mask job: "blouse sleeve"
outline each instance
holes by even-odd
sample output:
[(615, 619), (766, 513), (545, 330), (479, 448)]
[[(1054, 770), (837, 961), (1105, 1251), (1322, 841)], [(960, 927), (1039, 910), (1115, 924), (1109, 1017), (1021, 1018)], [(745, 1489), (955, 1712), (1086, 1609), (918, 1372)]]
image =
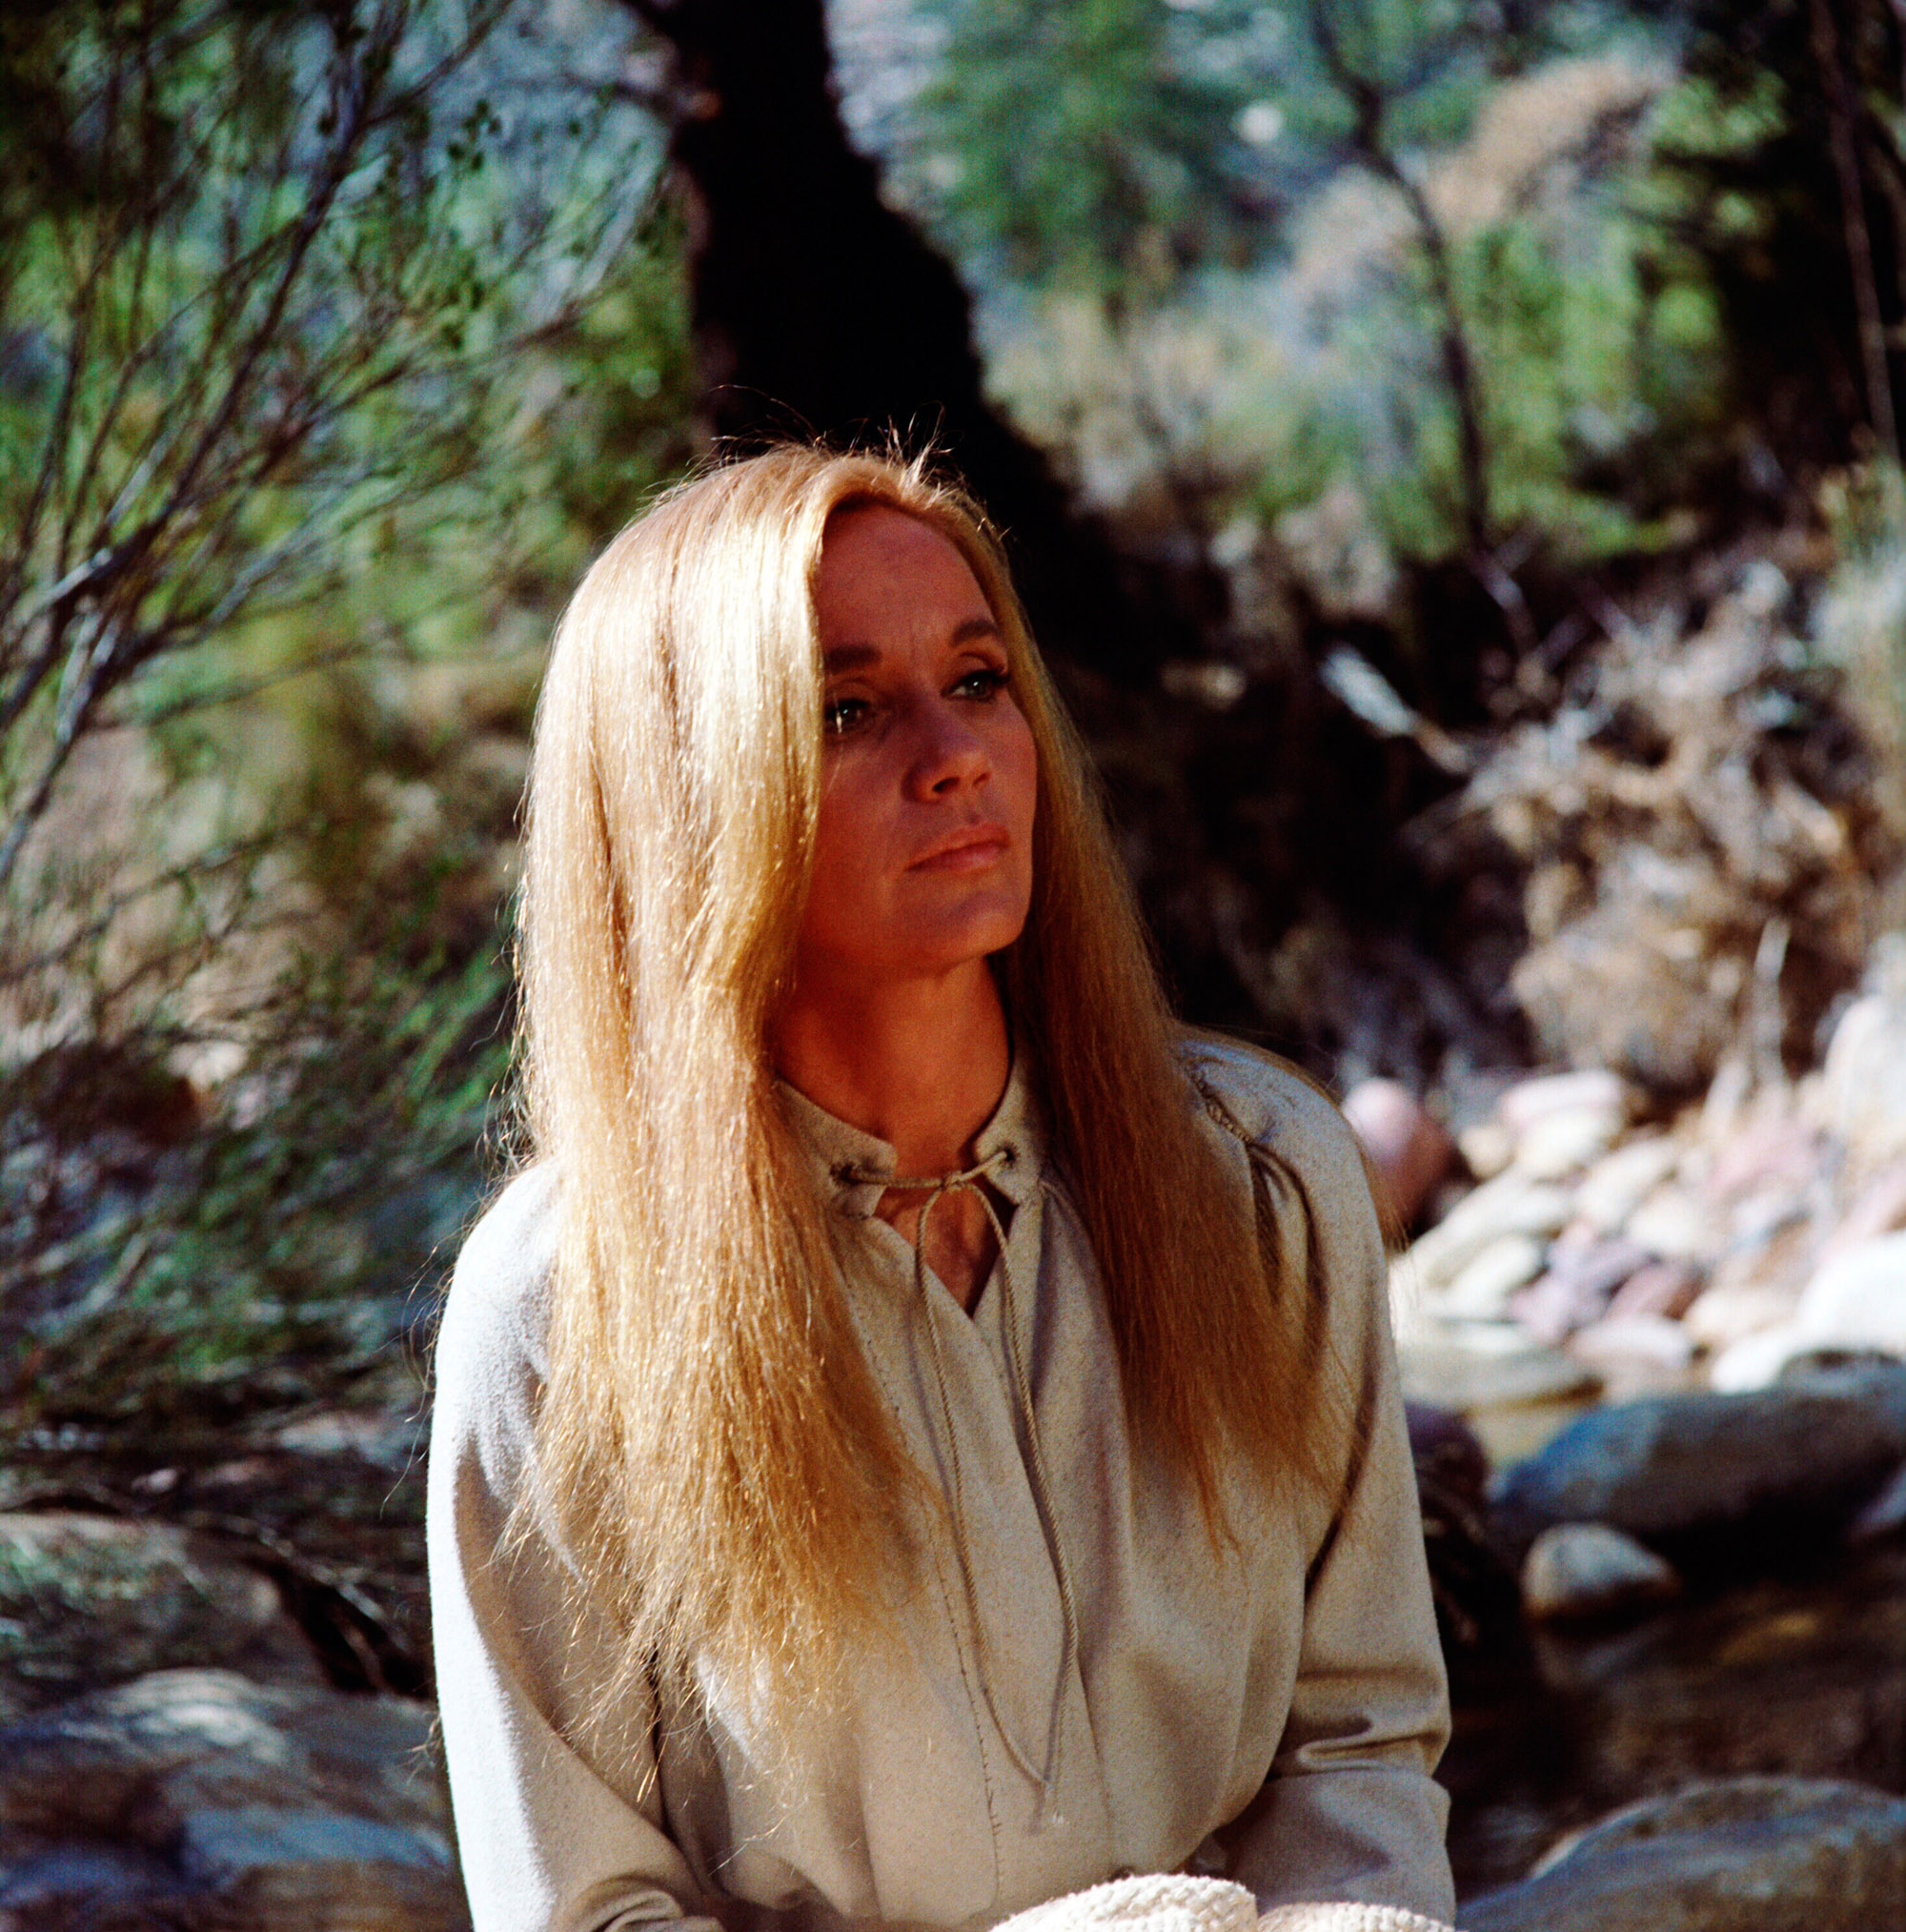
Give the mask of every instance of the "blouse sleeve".
[(592, 1645), (576, 1624), (557, 1552), (535, 1533), (503, 1549), (504, 1527), (528, 1472), (540, 1351), (537, 1311), (548, 1278), (554, 1218), (550, 1177), (538, 1170), (517, 1181), (477, 1227), (458, 1259), (436, 1347), (426, 1535), (438, 1694), (457, 1841), (475, 1932), (625, 1932), (662, 1924), (719, 1932), (715, 1920), (689, 1917), (683, 1904), (698, 1893), (686, 1861), (666, 1831), (652, 1751), (653, 1713), (631, 1712), (627, 1735), (640, 1741), (618, 1760), (614, 1789), (562, 1734), (568, 1690)]
[(1284, 1733), (1260, 1794), (1226, 1830), (1233, 1878), (1253, 1889), (1263, 1906), (1304, 1901), (1350, 1901), (1405, 1907), (1440, 1922), (1453, 1918), (1453, 1890), (1445, 1844), (1448, 1797), (1430, 1776), (1450, 1735), (1449, 1690), (1431, 1602), (1421, 1520), (1389, 1316), (1387, 1258), (1362, 1160), (1348, 1126), (1328, 1099), (1278, 1068), (1262, 1119), (1250, 1123), (1249, 1151), (1262, 1225), (1273, 1230), (1285, 1291), (1308, 1294), (1313, 1331), (1343, 1372), (1348, 1438), (1329, 1459), (1342, 1474), (1333, 1510), (1318, 1509), (1310, 1538), (1298, 1675)]

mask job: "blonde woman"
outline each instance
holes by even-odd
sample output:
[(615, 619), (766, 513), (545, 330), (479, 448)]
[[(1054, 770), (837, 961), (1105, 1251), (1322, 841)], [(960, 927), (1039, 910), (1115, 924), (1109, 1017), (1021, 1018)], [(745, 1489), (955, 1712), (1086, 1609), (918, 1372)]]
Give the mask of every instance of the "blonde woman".
[(975, 1926), (1133, 1874), (1222, 1874), (1253, 1913), (1295, 1901), (1352, 1901), (1450, 1916), (1436, 1762), (1448, 1711), (1386, 1316), (1382, 1244), (1351, 1137), (1325, 1099), (1257, 1053), (1175, 1028), (1074, 742), (982, 519), (917, 466), (789, 448), (714, 471), (665, 498), (590, 569), (559, 627), (536, 725), (521, 940), (526, 1088), (535, 1159), (478, 1225), (458, 1263), (439, 1341), (429, 1533), (442, 1717), (461, 1856), (476, 1928)]

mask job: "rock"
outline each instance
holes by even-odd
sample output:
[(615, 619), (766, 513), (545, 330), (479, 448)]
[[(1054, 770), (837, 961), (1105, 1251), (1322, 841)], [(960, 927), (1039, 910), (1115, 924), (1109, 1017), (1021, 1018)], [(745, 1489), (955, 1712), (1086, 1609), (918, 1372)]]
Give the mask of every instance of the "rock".
[(1491, 1117), (1464, 1128), (1457, 1137), (1458, 1148), (1464, 1162), (1478, 1181), (1493, 1179), (1508, 1169), (1514, 1157), (1515, 1144), (1512, 1136), (1500, 1121)]
[(375, 1466), (399, 1474), (420, 1463), (428, 1435), (428, 1417), (380, 1408), (356, 1410), (322, 1410), (277, 1428), (271, 1438), (277, 1447), (313, 1454), (352, 1454)]
[(1694, 1354), (1693, 1344), (1681, 1324), (1666, 1317), (1646, 1314), (1618, 1317), (1612, 1314), (1575, 1332), (1569, 1340), (1570, 1352), (1602, 1374), (1610, 1398), (1618, 1400), (1682, 1383), (1690, 1373)]
[(1531, 1283), (1542, 1271), (1546, 1251), (1543, 1243), (1530, 1234), (1513, 1232), (1497, 1236), (1466, 1263), (1445, 1289), (1442, 1310), (1451, 1315), (1472, 1319), (1493, 1319), (1506, 1312), (1511, 1295)]
[(1497, 1114), (1514, 1136), (1526, 1135), (1543, 1121), (1562, 1114), (1593, 1115), (1619, 1125), (1627, 1110), (1627, 1092), (1618, 1075), (1604, 1068), (1592, 1068), (1559, 1074), (1542, 1075), (1524, 1080), (1506, 1089), (1497, 1103)]
[(1783, 1108), (1766, 1106), (1732, 1132), (1716, 1149), (1706, 1178), (1710, 1192), (1721, 1199), (1737, 1199), (1769, 1192), (1794, 1199), (1805, 1194), (1818, 1175), (1826, 1150), (1820, 1135)]
[(1575, 1192), (1575, 1212), (1604, 1232), (1623, 1232), (1630, 1216), (1651, 1193), (1675, 1171), (1683, 1152), (1678, 1141), (1658, 1134), (1633, 1140), (1598, 1159)]
[(193, 1923), (192, 1888), (182, 1884), (177, 1870), (152, 1853), (92, 1842), (61, 1845), (13, 1861), (0, 1851), (0, 1932), (30, 1932), (30, 1928), (83, 1926), (124, 1927), (152, 1924), (158, 1909), (176, 1906), (180, 1917), (172, 1922)]
[(1348, 479), (1333, 482), (1312, 502), (1286, 511), (1276, 521), (1276, 535), (1299, 579), (1319, 598), (1322, 608), (1336, 618), (1386, 622), (1399, 583), (1392, 548), (1362, 493)]
[(1876, 1542), (1837, 1557), (1828, 1570), (1804, 1569), (1785, 1577), (1758, 1576), (1719, 1593), (1690, 1592), (1670, 1614), (1616, 1625), (1554, 1623), (1532, 1626), (1542, 1680), (1573, 1717), (1575, 1790), (1616, 1800), (1674, 1789), (1692, 1778), (1758, 1774), (1840, 1778), (1893, 1787), (1906, 1759), (1906, 1546)]
[(1769, 1539), (1802, 1545), (1836, 1536), (1906, 1454), (1906, 1367), (1862, 1363), (1799, 1375), (1778, 1387), (1743, 1393), (1690, 1393), (1647, 1398), (1593, 1411), (1568, 1427), (1538, 1454), (1503, 1474), (1496, 1490), (1497, 1519), (1506, 1536), (1522, 1544), (1556, 1523), (1596, 1520), (1622, 1530), (1677, 1560), (1733, 1565), (1746, 1553), (1760, 1557)]
[(1551, 1621), (1593, 1618), (1642, 1609), (1677, 1596), (1681, 1583), (1671, 1564), (1629, 1536), (1601, 1523), (1572, 1523), (1553, 1526), (1536, 1538), (1525, 1559), (1521, 1576), (1524, 1610), (1535, 1620)]
[(1623, 1126), (1621, 1115), (1592, 1108), (1578, 1108), (1543, 1115), (1531, 1125), (1516, 1146), (1514, 1167), (1533, 1181), (1555, 1181), (1575, 1173), (1608, 1151)]
[(1688, 1334), (1696, 1345), (1719, 1353), (1745, 1337), (1784, 1326), (1792, 1317), (1798, 1298), (1793, 1289), (1780, 1285), (1738, 1279), (1712, 1281), (1688, 1307), (1682, 1319)]
[(284, 1610), (275, 1585), (211, 1543), (169, 1524), (67, 1512), (0, 1514), (0, 1712), (13, 1715), (63, 1699), (99, 1682), (214, 1657), (274, 1680), (316, 1684), (322, 1678), (310, 1647)]
[(1878, 1163), (1906, 1152), (1906, 998), (1897, 988), (1859, 998), (1845, 1010), (1835, 1027), (1822, 1068), (1818, 1106), (1824, 1124), (1866, 1163)]
[(1628, 1238), (1662, 1259), (1692, 1259), (1713, 1253), (1723, 1245), (1724, 1233), (1712, 1211), (1688, 1190), (1674, 1186), (1664, 1186), (1648, 1197), (1630, 1216), (1624, 1230)]
[(1422, 1332), (1399, 1343), (1404, 1383), (1413, 1398), (1468, 1416), (1487, 1408), (1550, 1401), (1568, 1396), (1591, 1397), (1599, 1386), (1592, 1373), (1558, 1351), (1538, 1345), (1518, 1329), (1504, 1325), (1452, 1325), (1433, 1332)]
[(1548, 1271), (1512, 1298), (1511, 1311), (1540, 1340), (1555, 1342), (1600, 1317), (1616, 1289), (1650, 1259), (1648, 1251), (1622, 1239), (1569, 1239), (1570, 1230), (1548, 1250)]
[(111, 1922), (234, 1926), (248, 1932), (308, 1932), (313, 1926), (351, 1927), (353, 1932), (458, 1932), (468, 1924), (451, 1846), (447, 1796), (428, 1752), (434, 1718), (428, 1706), (390, 1698), (355, 1698), (314, 1688), (264, 1687), (226, 1670), (156, 1672), (0, 1729), (0, 1925), (83, 1922), (109, 1898), (122, 1916)]
[(1825, 1263), (1804, 1288), (1795, 1320), (1823, 1347), (1850, 1350), (1870, 1350), (1906, 1356), (1906, 1232), (1892, 1232), (1843, 1251)]
[(1894, 1232), (1844, 1250), (1827, 1261), (1803, 1290), (1791, 1320), (1735, 1341), (1714, 1363), (1711, 1377), (1716, 1389), (1757, 1389), (1778, 1379), (1790, 1362), (1809, 1354), (1873, 1352), (1906, 1358), (1906, 1232)]
[(1479, 1186), (1460, 1201), (1442, 1221), (1419, 1237), (1403, 1258), (1401, 1266), (1430, 1291), (1447, 1288), (1473, 1259), (1503, 1236), (1521, 1235), (1543, 1241), (1559, 1232), (1571, 1218), (1571, 1200), (1565, 1189), (1530, 1182), (1511, 1170)]
[(1447, 1130), (1409, 1090), (1395, 1081), (1369, 1078), (1353, 1087), (1344, 1099), (1343, 1111), (1388, 1191), (1389, 1205), (1403, 1229), (1414, 1226), (1453, 1165), (1456, 1149)]
[(1666, 1797), (1645, 1800), (1602, 1820), (1547, 1859), (1526, 1883), (1471, 1901), (1461, 1916), (1466, 1932), (1872, 1932), (1898, 1922), (1899, 1901), (1906, 1897), (1906, 1800), (1855, 1784), (1825, 1779), (1746, 1778), (1695, 1783)]
[(1654, 1260), (1640, 1267), (1616, 1289), (1609, 1304), (1607, 1318), (1612, 1321), (1656, 1318), (1675, 1321), (1688, 1311), (1700, 1292), (1704, 1277), (1698, 1267), (1689, 1260)]
[(1536, 1343), (1516, 1325), (1470, 1323), (1425, 1326), (1398, 1339), (1404, 1388), (1410, 1398), (1458, 1412), (1472, 1426), (1492, 1462), (1507, 1463), (1531, 1454), (1601, 1393), (1601, 1378), (1592, 1367)]
[(1458, 1412), (1430, 1403), (1408, 1399), (1405, 1404), (1408, 1434), (1413, 1462), (1420, 1481), (1432, 1474), (1440, 1486), (1479, 1510), (1484, 1506), (1489, 1469), (1488, 1457), (1479, 1438)]
[(1828, 1256), (1906, 1227), (1906, 1158), (1884, 1165), (1866, 1184), (1832, 1236), (1826, 1251)]
[(1906, 1527), (1906, 1462), (1859, 1513), (1850, 1527), (1848, 1539), (1856, 1545), (1880, 1540)]
[(1487, 1498), (1488, 1455), (1474, 1431), (1455, 1413), (1409, 1401), (1406, 1408), (1436, 1623), (1454, 1698), (1501, 1697), (1510, 1685), (1519, 1694), (1533, 1690), (1533, 1664), (1523, 1625), (1517, 1581), (1489, 1535)]

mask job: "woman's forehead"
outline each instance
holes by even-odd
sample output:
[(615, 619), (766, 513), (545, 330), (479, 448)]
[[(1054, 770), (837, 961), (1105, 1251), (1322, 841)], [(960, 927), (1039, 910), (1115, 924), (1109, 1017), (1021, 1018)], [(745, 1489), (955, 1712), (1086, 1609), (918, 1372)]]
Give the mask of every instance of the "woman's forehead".
[(874, 641), (875, 635), (910, 617), (930, 613), (950, 627), (980, 627), (998, 635), (990, 601), (962, 549), (934, 524), (897, 507), (878, 502), (848, 505), (829, 519), (815, 584), (816, 610), (825, 646)]

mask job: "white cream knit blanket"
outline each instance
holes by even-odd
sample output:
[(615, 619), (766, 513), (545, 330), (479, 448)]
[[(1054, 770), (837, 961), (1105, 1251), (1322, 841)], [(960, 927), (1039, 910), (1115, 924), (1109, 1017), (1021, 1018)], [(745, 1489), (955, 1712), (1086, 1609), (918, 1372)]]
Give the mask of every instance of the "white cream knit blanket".
[(1348, 1902), (1296, 1903), (1279, 1906), (1260, 1916), (1253, 1895), (1241, 1885), (1215, 1878), (1154, 1873), (1110, 1881), (1028, 1909), (1005, 1921), (994, 1932), (1450, 1932), (1450, 1928), (1411, 1912), (1393, 1907)]

